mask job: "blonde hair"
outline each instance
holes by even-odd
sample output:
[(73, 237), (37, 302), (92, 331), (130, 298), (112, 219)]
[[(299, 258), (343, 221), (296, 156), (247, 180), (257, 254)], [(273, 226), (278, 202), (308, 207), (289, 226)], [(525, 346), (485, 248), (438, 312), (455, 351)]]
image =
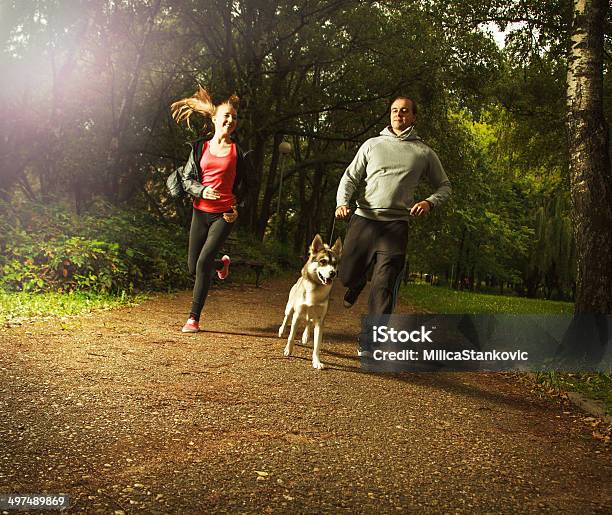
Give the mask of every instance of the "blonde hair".
[(215, 114), (218, 107), (225, 104), (229, 105), (237, 110), (239, 103), (239, 98), (236, 94), (232, 94), (227, 100), (218, 105), (214, 104), (208, 91), (199, 85), (197, 91), (190, 97), (185, 98), (171, 104), (171, 112), (174, 119), (178, 123), (185, 121), (190, 129), (190, 117), (195, 112), (199, 113), (207, 117), (212, 118)]

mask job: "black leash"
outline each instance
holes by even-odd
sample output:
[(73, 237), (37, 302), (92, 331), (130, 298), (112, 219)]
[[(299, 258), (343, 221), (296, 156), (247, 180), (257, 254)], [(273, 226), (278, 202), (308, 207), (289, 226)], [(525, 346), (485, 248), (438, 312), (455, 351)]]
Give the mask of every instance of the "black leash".
[[(335, 224), (337, 219), (335, 215), (335, 211), (334, 210), (333, 216), (332, 227), (330, 235), (329, 247), (333, 246), (333, 239), (335, 227)], [(353, 215), (353, 209), (351, 209), (349, 213), (349, 216), (345, 219), (347, 223), (348, 223)]]
[(333, 216), (332, 229), (331, 229), (329, 245), (331, 247), (333, 243), (333, 238), (335, 226), (336, 219), (335, 212), (334, 210)]

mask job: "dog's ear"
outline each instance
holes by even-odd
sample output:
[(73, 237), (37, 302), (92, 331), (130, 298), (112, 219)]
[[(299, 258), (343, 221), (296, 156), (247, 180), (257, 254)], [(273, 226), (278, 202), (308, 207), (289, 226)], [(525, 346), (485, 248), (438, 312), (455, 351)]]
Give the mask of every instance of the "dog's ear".
[(341, 255), (342, 251), (342, 245), (341, 238), (337, 238), (337, 239), (332, 248), (331, 249), (338, 257), (338, 259)]
[(310, 252), (311, 254), (315, 254), (324, 247), (324, 244), (322, 239), (320, 235), (318, 233), (314, 238), (310, 246)]

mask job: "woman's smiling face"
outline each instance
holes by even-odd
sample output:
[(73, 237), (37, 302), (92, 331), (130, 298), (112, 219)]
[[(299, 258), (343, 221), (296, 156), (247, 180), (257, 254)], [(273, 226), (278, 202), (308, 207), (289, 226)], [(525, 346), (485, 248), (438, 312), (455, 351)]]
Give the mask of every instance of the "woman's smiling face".
[(222, 104), (216, 107), (215, 115), (212, 118), (215, 129), (215, 134), (222, 135), (230, 135), (235, 130), (237, 123), (237, 112), (235, 108), (228, 104)]

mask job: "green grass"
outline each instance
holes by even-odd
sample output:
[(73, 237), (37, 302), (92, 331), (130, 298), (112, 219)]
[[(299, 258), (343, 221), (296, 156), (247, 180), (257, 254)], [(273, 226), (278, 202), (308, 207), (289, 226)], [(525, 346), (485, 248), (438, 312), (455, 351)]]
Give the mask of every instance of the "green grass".
[(445, 314), (494, 314), (498, 313), (519, 314), (572, 314), (574, 309), (573, 303), (567, 302), (551, 301), (518, 297), (476, 293), (452, 290), (448, 288), (416, 283), (410, 283), (400, 288), (400, 298), (405, 302), (415, 307), (429, 312)]
[[(518, 297), (457, 291), (447, 288), (418, 283), (411, 283), (400, 288), (400, 298), (407, 303), (418, 309), (434, 313), (453, 314), (572, 314), (574, 309), (573, 303), (522, 298)], [(537, 384), (546, 390), (550, 389), (558, 392), (569, 391), (579, 392), (586, 396), (603, 402), (607, 413), (612, 413), (612, 375), (608, 373), (575, 373), (553, 372), (540, 372), (535, 374)]]
[(571, 373), (549, 372), (541, 372), (536, 374), (536, 382), (545, 388), (550, 388), (556, 391), (574, 391), (582, 394), (589, 398), (598, 400), (604, 403), (606, 414), (612, 413), (612, 375), (608, 373)]
[(43, 293), (39, 294), (20, 292), (8, 292), (0, 290), (0, 323), (4, 324), (8, 322), (45, 317), (58, 317), (68, 315), (75, 315), (92, 311), (136, 304), (147, 298), (143, 295), (114, 295), (88, 292), (52, 293)]

